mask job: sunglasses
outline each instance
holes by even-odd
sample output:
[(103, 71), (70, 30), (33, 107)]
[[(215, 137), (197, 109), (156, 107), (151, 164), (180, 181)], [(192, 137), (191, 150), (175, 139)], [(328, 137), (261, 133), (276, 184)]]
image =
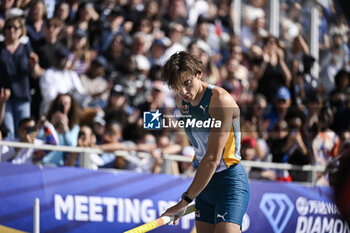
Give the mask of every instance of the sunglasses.
[(33, 132), (36, 132), (36, 127), (34, 126), (26, 126), (25, 129), (26, 134), (29, 134)]
[(13, 25), (8, 25), (4, 28), (9, 30), (13, 29), (17, 30), (21, 28), (20, 27)]
[(58, 28), (59, 26), (60, 25), (52, 24), (47, 24), (46, 27), (49, 28)]

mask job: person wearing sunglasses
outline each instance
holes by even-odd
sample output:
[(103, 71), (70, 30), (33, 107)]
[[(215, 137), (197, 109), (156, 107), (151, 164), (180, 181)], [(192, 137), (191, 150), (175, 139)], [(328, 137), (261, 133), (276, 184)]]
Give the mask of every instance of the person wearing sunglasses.
[(0, 87), (11, 89), (11, 97), (7, 100), (4, 122), (9, 131), (9, 136), (13, 138), (18, 135), (18, 126), (20, 119), (29, 117), (31, 116), (30, 107), (31, 98), (30, 93), (30, 87), (29, 82), (30, 76), (36, 77), (36, 73), (40, 72), (41, 68), (38, 62), (38, 57), (32, 50), (30, 43), (28, 42), (24, 44), (19, 39), (26, 34), (26, 29), (22, 17), (11, 17), (6, 20), (3, 30), (4, 41), (0, 43), (0, 72), (1, 76), (0, 83)]
[[(1, 146), (1, 161), (10, 162), (16, 164), (28, 164), (32, 163), (34, 154), (37, 152), (34, 148), (17, 148), (6, 146)], [(36, 124), (33, 118), (22, 118), (19, 123), (18, 133), (19, 137), (15, 139), (4, 139), (7, 141), (20, 142), (34, 144), (43, 144), (43, 141), (36, 138), (38, 133), (37, 129)]]

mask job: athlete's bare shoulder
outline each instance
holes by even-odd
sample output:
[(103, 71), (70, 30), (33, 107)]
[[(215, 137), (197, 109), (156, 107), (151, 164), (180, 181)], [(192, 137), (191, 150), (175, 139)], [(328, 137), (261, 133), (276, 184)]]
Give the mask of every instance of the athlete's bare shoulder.
[(213, 88), (211, 102), (211, 106), (214, 107), (238, 107), (238, 106), (231, 94), (229, 94), (225, 89), (216, 86), (216, 87)]

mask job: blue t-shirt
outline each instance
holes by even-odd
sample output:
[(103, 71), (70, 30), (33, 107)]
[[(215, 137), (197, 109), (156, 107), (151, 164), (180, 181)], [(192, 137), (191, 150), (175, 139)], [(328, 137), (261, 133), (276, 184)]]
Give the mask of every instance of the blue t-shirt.
[(13, 54), (12, 54), (7, 50), (4, 42), (0, 42), (0, 72), (1, 76), (0, 81), (0, 87), (10, 88), (11, 92), (11, 99), (19, 100), (24, 101), (30, 101), (31, 97), (30, 95), (29, 72), (29, 55), (32, 51), (30, 44), (20, 44)]

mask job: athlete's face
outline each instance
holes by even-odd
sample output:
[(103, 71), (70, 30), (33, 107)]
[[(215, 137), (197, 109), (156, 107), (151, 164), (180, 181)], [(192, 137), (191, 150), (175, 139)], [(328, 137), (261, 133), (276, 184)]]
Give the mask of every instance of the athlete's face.
[(185, 102), (190, 102), (194, 100), (197, 94), (201, 84), (201, 74), (196, 75), (198, 76), (183, 76), (178, 84), (175, 88), (175, 90)]

